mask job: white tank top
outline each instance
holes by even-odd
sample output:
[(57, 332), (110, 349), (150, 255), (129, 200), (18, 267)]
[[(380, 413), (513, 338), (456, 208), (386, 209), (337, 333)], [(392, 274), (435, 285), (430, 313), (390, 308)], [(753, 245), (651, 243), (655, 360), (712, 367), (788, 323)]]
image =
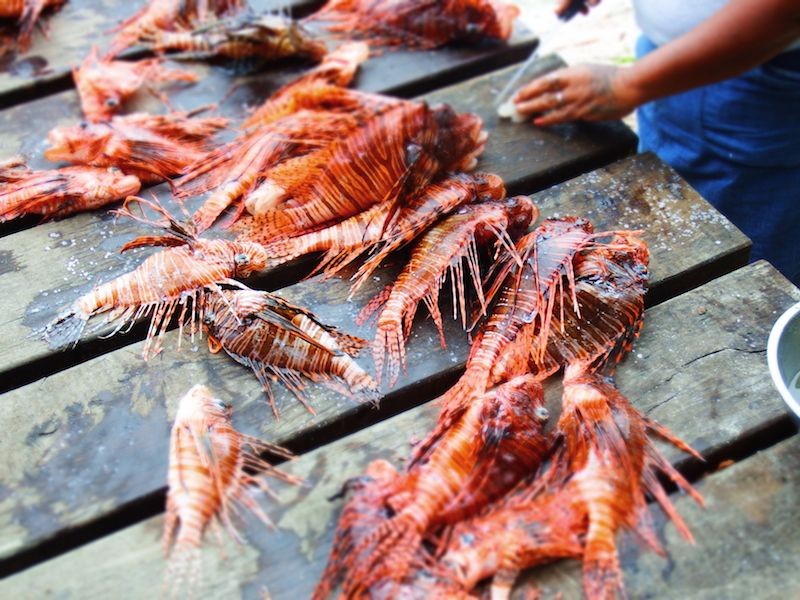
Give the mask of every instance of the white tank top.
[[(686, 33), (710, 17), (728, 3), (729, 0), (633, 0), (636, 22), (645, 35), (658, 47)], [(785, 50), (800, 48), (800, 38), (799, 38)]]

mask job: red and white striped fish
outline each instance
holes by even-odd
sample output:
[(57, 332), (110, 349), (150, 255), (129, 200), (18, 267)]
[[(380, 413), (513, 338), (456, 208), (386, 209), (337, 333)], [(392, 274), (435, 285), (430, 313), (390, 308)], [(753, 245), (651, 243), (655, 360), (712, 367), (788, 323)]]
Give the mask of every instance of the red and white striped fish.
[(164, 584), (177, 595), (182, 587), (196, 585), (200, 574), (200, 552), (205, 530), (211, 525), (222, 525), (237, 541), (243, 541), (233, 520), (246, 509), (267, 525), (272, 524), (255, 499), (257, 491), (273, 494), (261, 475), (268, 474), (286, 482), (299, 484), (299, 480), (276, 469), (260, 456), (268, 452), (283, 458), (291, 458), (292, 454), (284, 449), (238, 432), (231, 423), (231, 407), (223, 401), (214, 397), (206, 386), (198, 384), (191, 388), (180, 401), (170, 437), (168, 487), (163, 536), (164, 551), (170, 556)]

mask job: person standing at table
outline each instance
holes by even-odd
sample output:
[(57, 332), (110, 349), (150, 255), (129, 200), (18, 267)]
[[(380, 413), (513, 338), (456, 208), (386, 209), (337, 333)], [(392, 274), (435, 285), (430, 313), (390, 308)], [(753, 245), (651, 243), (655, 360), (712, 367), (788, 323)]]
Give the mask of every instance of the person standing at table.
[[(800, 284), (800, 0), (633, 0), (636, 20), (643, 33), (637, 44), (637, 61), (633, 66), (580, 65), (561, 69), (527, 83), (514, 97), (517, 113), (535, 115), (534, 124), (544, 126), (576, 120), (591, 121), (617, 119), (637, 109), (641, 151), (652, 151), (673, 168), (754, 241), (752, 259), (766, 258), (796, 284)], [(555, 12), (564, 11), (568, 1), (559, 2)], [(588, 0), (587, 5), (596, 6), (600, 0)]]

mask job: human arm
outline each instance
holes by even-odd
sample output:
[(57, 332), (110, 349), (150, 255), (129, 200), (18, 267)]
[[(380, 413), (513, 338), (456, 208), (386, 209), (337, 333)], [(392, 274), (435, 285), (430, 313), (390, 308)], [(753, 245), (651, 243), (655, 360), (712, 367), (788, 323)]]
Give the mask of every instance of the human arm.
[(542, 126), (574, 120), (602, 120), (619, 118), (646, 102), (736, 76), (772, 58), (800, 35), (800, 3), (796, 0), (732, 0), (726, 6), (692, 30), (652, 52), (630, 67), (618, 67), (603, 65), (582, 65), (561, 69), (533, 81), (521, 89), (514, 98), (517, 111), (525, 115), (543, 113), (533, 121)]

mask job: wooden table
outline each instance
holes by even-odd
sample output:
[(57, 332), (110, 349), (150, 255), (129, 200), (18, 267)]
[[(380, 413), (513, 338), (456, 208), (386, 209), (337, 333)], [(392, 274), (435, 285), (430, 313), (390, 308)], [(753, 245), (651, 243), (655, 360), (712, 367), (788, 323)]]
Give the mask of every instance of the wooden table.
[[(321, 387), (311, 388), (314, 417), (282, 390), (277, 395), (282, 418), (275, 421), (253, 376), (226, 358), (186, 344), (178, 351), (176, 333), (168, 334), (165, 352), (146, 364), (141, 358), (143, 329), (108, 339), (90, 337), (68, 352), (54, 352), (32, 334), (89, 287), (138, 265), (143, 254), (118, 255), (116, 249), (143, 230), (100, 211), (37, 226), (31, 219), (0, 229), (0, 430), (0, 598), (152, 597), (158, 594), (165, 564), (160, 547), (169, 430), (178, 399), (193, 382), (204, 382), (235, 406), (234, 423), (242, 430), (286, 445), (302, 455), (285, 468), (306, 478), (306, 486), (279, 489), (280, 502), (262, 502), (278, 527), (274, 532), (248, 521), (248, 546), (206, 544), (200, 594), (213, 597), (298, 598), (307, 596), (323, 566), (341, 503), (326, 500), (377, 456), (397, 461), (409, 453), (409, 440), (424, 436), (436, 417), (431, 401), (458, 377), (469, 348), (466, 336), (454, 322), (446, 322), (448, 349), (440, 349), (430, 320), (418, 318), (408, 345), (408, 370), (376, 409), (355, 404)], [(619, 370), (618, 385), (636, 406), (694, 445), (708, 461), (702, 465), (666, 448), (678, 469), (696, 479), (710, 506), (703, 512), (681, 498), (676, 501), (699, 541), (694, 548), (678, 540), (673, 527), (658, 518), (671, 557), (667, 560), (640, 550), (633, 540), (622, 535), (621, 546), (627, 586), (632, 597), (748, 598), (800, 592), (800, 540), (791, 529), (800, 514), (800, 445), (767, 374), (765, 350), (768, 331), (778, 314), (800, 299), (800, 292), (765, 262), (745, 266), (750, 242), (653, 155), (632, 155), (636, 138), (621, 124), (563, 126), (544, 130), (496, 121), (492, 97), (535, 43), (532, 34), (519, 30), (508, 45), (445, 49), (426, 54), (389, 53), (368, 62), (355, 86), (454, 105), (481, 114), (491, 135), (480, 168), (502, 175), (512, 193), (531, 193), (544, 216), (577, 214), (589, 217), (597, 227), (642, 229), (650, 246), (652, 279), (644, 333)], [(93, 14), (92, 28), (106, 29), (128, 11), (121, 1), (104, 0), (108, 17), (92, 12), (97, 0), (73, 0), (50, 20), (51, 48), (37, 39), (27, 59), (47, 55), (51, 71), (0, 76), (0, 146), (5, 154), (25, 151), (40, 168), (45, 134), (51, 126), (80, 119), (73, 91), (42, 95), (67, 85), (66, 68), (81, 59), (92, 40), (67, 34), (75, 15)], [(353, 325), (355, 314), (399, 267), (389, 263), (349, 302), (343, 280), (298, 282), (306, 266), (302, 261), (255, 277), (250, 284), (276, 290), (291, 301), (310, 307), (328, 322), (370, 339), (373, 331)], [(217, 99), (237, 83), (219, 110), (235, 118), (297, 72), (301, 65), (288, 64), (236, 81), (222, 68), (195, 67), (205, 76), (200, 85), (173, 93), (176, 106), (189, 109)], [(579, 568), (566, 561), (530, 574), (547, 591), (579, 596)], [(562, 63), (548, 56), (531, 69), (541, 73)], [(558, 381), (547, 389), (550, 406), (557, 411)], [(153, 189), (172, 208), (164, 186)], [(731, 459), (737, 464), (718, 473), (715, 468)], [(293, 2), (300, 12), (310, 3)], [(140, 108), (158, 108), (148, 99)]]

